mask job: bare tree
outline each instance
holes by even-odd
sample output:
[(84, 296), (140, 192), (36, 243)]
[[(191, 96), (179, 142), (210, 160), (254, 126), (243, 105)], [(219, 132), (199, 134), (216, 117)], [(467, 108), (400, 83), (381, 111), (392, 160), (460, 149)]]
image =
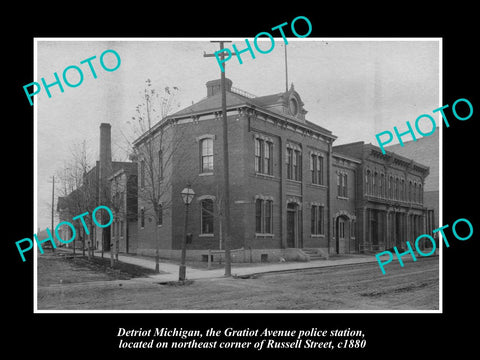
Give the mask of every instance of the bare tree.
[(153, 216), (156, 225), (155, 230), (155, 270), (159, 273), (159, 253), (160, 241), (158, 231), (158, 225), (162, 222), (164, 212), (168, 211), (172, 204), (172, 189), (171, 174), (174, 156), (178, 159), (182, 156), (180, 146), (182, 134), (167, 117), (176, 106), (176, 95), (180, 89), (176, 87), (166, 87), (160, 92), (153, 88), (150, 79), (147, 79), (145, 89), (142, 95), (142, 103), (136, 107), (136, 115), (132, 117), (131, 126), (136, 142), (128, 141), (131, 147), (132, 157), (139, 165), (139, 187), (138, 196), (139, 200), (144, 206), (144, 212)]
[[(59, 181), (57, 193), (62, 200), (59, 207), (60, 217), (71, 219), (74, 217), (87, 212), (91, 214), (96, 205), (98, 182), (95, 169), (90, 164), (85, 141), (80, 144), (72, 145), (71, 158), (66, 162), (61, 170), (57, 171), (57, 178)], [(85, 235), (89, 235), (93, 242), (93, 219), (89, 216), (83, 217), (88, 230), (84, 230), (82, 224), (74, 224), (77, 232), (81, 236), (83, 256), (85, 253)], [(76, 236), (73, 241), (74, 256), (76, 248)]]

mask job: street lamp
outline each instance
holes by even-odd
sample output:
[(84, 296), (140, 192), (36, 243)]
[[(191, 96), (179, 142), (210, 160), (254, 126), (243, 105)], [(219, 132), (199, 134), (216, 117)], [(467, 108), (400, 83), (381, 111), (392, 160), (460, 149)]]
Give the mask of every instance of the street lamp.
[(181, 264), (179, 270), (179, 281), (185, 281), (186, 277), (186, 268), (185, 264), (186, 258), (186, 239), (187, 235), (188, 217), (188, 212), (189, 206), (195, 195), (194, 191), (188, 183), (187, 187), (182, 190), (181, 194), (183, 201), (185, 204), (185, 217), (184, 234), (182, 246), (181, 260)]

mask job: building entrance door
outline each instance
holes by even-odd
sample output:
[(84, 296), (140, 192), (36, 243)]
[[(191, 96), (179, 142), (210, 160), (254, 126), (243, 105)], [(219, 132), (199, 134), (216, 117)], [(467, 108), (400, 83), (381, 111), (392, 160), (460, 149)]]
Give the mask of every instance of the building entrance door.
[(301, 226), (300, 228), (301, 220), (301, 211), (299, 208), (299, 204), (291, 202), (287, 204), (287, 229), (286, 233), (287, 237), (287, 242), (286, 246), (289, 248), (296, 248), (302, 246), (301, 235)]
[(372, 213), (371, 223), (370, 221), (371, 236), (372, 248), (374, 250), (379, 250), (379, 230), (378, 232), (379, 225), (378, 218), (378, 214), (375, 210)]
[(398, 248), (402, 248), (405, 246), (402, 246), (402, 238), (401, 240), (402, 232), (401, 213), (396, 213), (395, 220), (395, 244)]
[(291, 248), (295, 247), (295, 229), (296, 225), (295, 216), (296, 214), (294, 210), (288, 209), (287, 212), (287, 247)]
[(126, 224), (126, 248), (125, 252), (128, 253), (129, 253), (129, 234), (130, 236), (129, 231), (130, 233), (128, 223), (128, 221)]
[(339, 217), (337, 218), (336, 227), (336, 244), (335, 248), (336, 254), (339, 254), (345, 252), (345, 225), (346, 221), (343, 217)]

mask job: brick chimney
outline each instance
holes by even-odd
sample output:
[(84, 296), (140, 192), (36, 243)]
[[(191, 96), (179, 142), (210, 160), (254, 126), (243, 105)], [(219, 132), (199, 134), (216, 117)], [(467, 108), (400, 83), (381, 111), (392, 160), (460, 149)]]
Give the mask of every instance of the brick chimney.
[[(111, 125), (108, 123), (100, 123), (100, 142), (98, 168), (98, 201), (97, 205), (103, 205), (107, 204), (110, 197), (110, 188), (108, 178), (112, 173), (111, 135)], [(109, 251), (111, 239), (110, 227), (104, 228), (95, 227), (95, 236), (97, 240), (97, 248)], [(103, 211), (101, 223), (104, 224), (108, 221), (106, 218), (106, 213)], [(97, 219), (98, 221), (98, 214)]]
[[(212, 80), (207, 82), (206, 84), (207, 90), (207, 97), (210, 97), (221, 91), (221, 79), (215, 79), (217, 80)], [(231, 91), (232, 83), (231, 79), (226, 78), (225, 81), (226, 87), (226, 91)]]
[(100, 128), (100, 137), (99, 160), (99, 179), (104, 180), (109, 176), (112, 170), (112, 165), (111, 142), (111, 125), (108, 123), (101, 123)]

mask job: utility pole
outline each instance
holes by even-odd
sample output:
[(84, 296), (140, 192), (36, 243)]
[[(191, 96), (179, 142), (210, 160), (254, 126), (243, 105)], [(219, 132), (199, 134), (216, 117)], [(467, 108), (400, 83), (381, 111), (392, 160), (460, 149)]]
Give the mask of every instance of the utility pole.
[[(225, 257), (225, 276), (231, 276), (231, 265), (230, 242), (230, 236), (231, 232), (230, 219), (229, 178), (228, 143), (228, 126), (227, 122), (226, 99), (225, 72), (226, 71), (221, 72), (221, 84), (222, 102), (223, 124), (223, 148), (224, 170), (224, 195), (225, 235), (224, 241)], [(210, 41), (212, 42), (220, 44), (220, 50), (224, 49), (224, 43), (232, 41)], [(221, 51), (220, 56), (223, 62), (225, 56), (225, 52)], [(204, 57), (215, 57), (215, 54), (208, 54), (204, 53)], [(225, 63), (222, 64), (225, 71), (225, 64)], [(232, 55), (236, 55), (234, 52)]]
[(284, 44), (285, 54), (285, 66), (286, 82), (286, 91), (287, 93), (289, 89), (288, 86), (288, 75), (287, 58), (287, 48), (286, 44)]
[[(52, 197), (51, 214), (51, 230), (53, 233), (54, 225), (54, 192), (55, 180), (55, 176), (53, 176), (52, 183)], [(53, 246), (52, 247), (52, 252), (56, 251), (55, 250)]]

